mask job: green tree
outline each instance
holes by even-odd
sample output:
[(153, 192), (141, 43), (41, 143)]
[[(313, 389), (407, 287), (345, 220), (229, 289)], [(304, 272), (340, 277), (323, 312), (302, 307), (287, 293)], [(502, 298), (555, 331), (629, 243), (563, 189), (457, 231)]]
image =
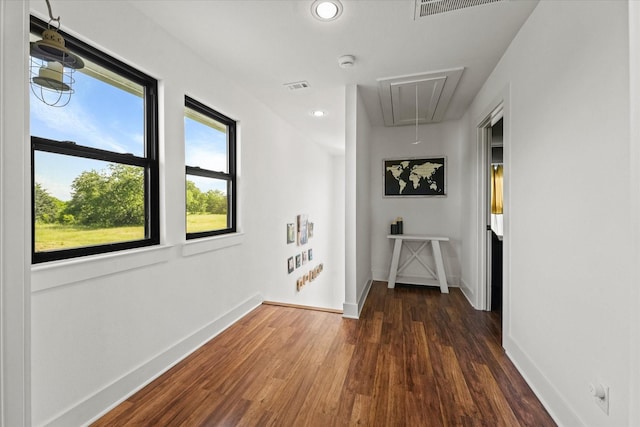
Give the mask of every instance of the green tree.
[(64, 202), (50, 195), (46, 189), (39, 183), (35, 183), (34, 190), (34, 197), (35, 219), (37, 222), (46, 223), (52, 223), (56, 221), (59, 213), (64, 207)]
[(193, 181), (187, 180), (186, 183), (186, 209), (188, 214), (198, 214), (206, 212), (206, 196), (196, 185)]
[(84, 172), (74, 179), (72, 186), (72, 197), (67, 206), (65, 213), (73, 216), (76, 222), (82, 225), (94, 227), (113, 227), (137, 225), (144, 225), (144, 170), (139, 167), (126, 165), (110, 164), (107, 168), (99, 171), (93, 170)]
[(206, 212), (213, 214), (227, 214), (227, 197), (222, 191), (218, 190), (210, 190), (205, 193), (206, 201)]

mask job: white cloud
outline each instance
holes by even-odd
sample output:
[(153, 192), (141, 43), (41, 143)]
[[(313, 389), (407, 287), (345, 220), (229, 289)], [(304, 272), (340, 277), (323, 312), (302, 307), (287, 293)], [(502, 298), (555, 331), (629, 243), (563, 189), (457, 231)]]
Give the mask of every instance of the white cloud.
[(225, 153), (216, 153), (211, 151), (211, 144), (208, 143), (209, 147), (206, 147), (207, 143), (201, 144), (195, 144), (190, 141), (189, 148), (187, 151), (185, 161), (186, 165), (199, 167), (215, 171), (222, 171), (227, 172), (227, 158)]
[(46, 128), (47, 134), (38, 136), (53, 137), (48, 133), (51, 131), (57, 132), (64, 140), (70, 140), (79, 144), (119, 152), (128, 152), (127, 148), (110, 135), (101, 130), (95, 117), (81, 105), (77, 103), (71, 103), (63, 108), (50, 107), (39, 101), (32, 99), (30, 109), (32, 117), (32, 123), (36, 129), (32, 129), (32, 134), (38, 135), (39, 131), (38, 121), (42, 123)]

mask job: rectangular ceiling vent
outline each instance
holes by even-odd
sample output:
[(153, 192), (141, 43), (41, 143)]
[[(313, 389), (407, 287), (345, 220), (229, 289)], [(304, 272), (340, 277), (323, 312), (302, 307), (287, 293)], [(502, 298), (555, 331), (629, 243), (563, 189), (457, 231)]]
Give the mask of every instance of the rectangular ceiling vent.
[(416, 4), (414, 19), (447, 12), (470, 7), (496, 2), (505, 0), (415, 0)]
[(289, 90), (298, 90), (305, 89), (311, 86), (309, 84), (307, 81), (299, 81), (297, 82), (285, 83), (284, 86), (288, 87)]

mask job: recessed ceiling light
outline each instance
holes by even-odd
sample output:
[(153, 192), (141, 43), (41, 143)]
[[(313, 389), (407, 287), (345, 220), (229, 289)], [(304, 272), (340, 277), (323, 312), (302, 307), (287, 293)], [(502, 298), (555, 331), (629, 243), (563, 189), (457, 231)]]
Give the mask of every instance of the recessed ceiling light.
[(339, 0), (315, 0), (312, 5), (311, 8), (312, 15), (317, 19), (324, 21), (329, 21), (337, 19), (341, 14), (343, 9), (342, 5)]
[(325, 114), (325, 112), (321, 110), (313, 110), (311, 114), (315, 117), (323, 117)]

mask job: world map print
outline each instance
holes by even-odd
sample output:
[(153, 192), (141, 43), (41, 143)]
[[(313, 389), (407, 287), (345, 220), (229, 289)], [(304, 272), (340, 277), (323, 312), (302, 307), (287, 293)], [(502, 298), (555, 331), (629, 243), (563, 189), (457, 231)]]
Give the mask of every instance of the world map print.
[(384, 160), (384, 196), (442, 196), (446, 195), (445, 178), (446, 159), (442, 157), (432, 158)]

